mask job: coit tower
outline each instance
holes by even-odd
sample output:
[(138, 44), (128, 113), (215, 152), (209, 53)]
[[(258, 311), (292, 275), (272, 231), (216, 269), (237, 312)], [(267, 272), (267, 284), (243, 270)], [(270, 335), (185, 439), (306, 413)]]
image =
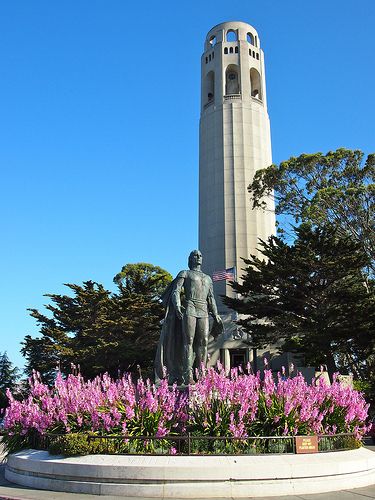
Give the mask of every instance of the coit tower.
[[(256, 252), (259, 238), (266, 239), (275, 232), (275, 218), (272, 200), (267, 200), (268, 211), (252, 210), (247, 188), (257, 170), (272, 164), (271, 151), (270, 126), (267, 107), (264, 56), (257, 31), (250, 25), (243, 22), (224, 22), (212, 28), (207, 35), (201, 62), (201, 93), (199, 183), (199, 247), (203, 255), (203, 271), (212, 276), (214, 272), (234, 267), (240, 279), (244, 265), (242, 259)], [(231, 295), (231, 289), (226, 280), (213, 282), (220, 314), (224, 315), (228, 312), (222, 304), (220, 295)]]

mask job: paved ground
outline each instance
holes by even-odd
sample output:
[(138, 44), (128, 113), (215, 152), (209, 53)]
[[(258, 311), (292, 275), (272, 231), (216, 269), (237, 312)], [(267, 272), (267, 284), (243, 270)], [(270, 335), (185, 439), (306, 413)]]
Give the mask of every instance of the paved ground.
[[(4, 475), (5, 463), (0, 465), (0, 499), (7, 500), (118, 500), (122, 497), (88, 495), (65, 493), (31, 489), (19, 486), (9, 482), (5, 479)], [(358, 500), (375, 499), (375, 484), (368, 487), (351, 490), (344, 490), (336, 492), (309, 495), (287, 496), (277, 497), (280, 500)], [(275, 500), (276, 497), (258, 497), (258, 500)], [(375, 446), (369, 443), (365, 446), (375, 452)]]

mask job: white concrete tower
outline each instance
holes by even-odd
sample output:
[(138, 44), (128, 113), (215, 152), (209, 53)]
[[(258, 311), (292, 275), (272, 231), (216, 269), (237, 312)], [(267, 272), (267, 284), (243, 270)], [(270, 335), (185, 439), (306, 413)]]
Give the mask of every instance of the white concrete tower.
[[(257, 170), (269, 166), (272, 162), (269, 118), (267, 110), (264, 57), (257, 31), (251, 25), (241, 22), (224, 22), (212, 28), (207, 36), (201, 62), (200, 164), (199, 173), (199, 247), (203, 255), (203, 271), (212, 276), (213, 272), (236, 266), (238, 278), (240, 278), (244, 264), (241, 258), (256, 252), (258, 238), (266, 239), (275, 232), (275, 219), (272, 201), (268, 203), (269, 211), (252, 210), (247, 188)], [(219, 296), (231, 294), (231, 289), (226, 281), (220, 281), (213, 284), (219, 310), (223, 316), (227, 312)]]

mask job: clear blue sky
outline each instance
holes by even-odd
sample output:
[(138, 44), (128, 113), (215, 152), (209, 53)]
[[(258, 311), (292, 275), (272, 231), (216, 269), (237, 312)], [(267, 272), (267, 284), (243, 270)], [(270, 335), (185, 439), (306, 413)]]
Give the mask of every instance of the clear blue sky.
[(197, 246), (198, 170), (198, 132), (200, 85), (200, 58), (206, 33), (216, 24), (228, 20), (240, 20), (250, 23), (258, 30), (265, 53), (268, 99), (275, 162), (306, 152), (327, 151), (338, 147), (359, 148), (367, 153), (375, 151), (375, 35), (375, 0), (297, 0), (156, 2), (152, 1), (98, 0), (14, 0), (0, 4), (0, 156), (1, 176), (0, 351), (7, 350), (12, 361), (21, 367), (20, 342), (26, 334), (37, 335), (37, 327), (26, 311), (28, 307), (42, 308), (46, 300), (43, 293), (64, 293), (63, 283), (93, 279), (112, 289), (112, 279), (124, 263), (145, 261), (164, 267), (173, 274), (185, 266), (188, 253)]

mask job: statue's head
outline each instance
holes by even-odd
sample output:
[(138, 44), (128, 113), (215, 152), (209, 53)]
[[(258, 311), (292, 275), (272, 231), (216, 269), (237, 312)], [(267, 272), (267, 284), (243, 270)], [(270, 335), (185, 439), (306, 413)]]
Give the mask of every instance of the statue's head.
[(202, 264), (202, 253), (198, 250), (194, 250), (190, 253), (188, 261), (189, 270)]

